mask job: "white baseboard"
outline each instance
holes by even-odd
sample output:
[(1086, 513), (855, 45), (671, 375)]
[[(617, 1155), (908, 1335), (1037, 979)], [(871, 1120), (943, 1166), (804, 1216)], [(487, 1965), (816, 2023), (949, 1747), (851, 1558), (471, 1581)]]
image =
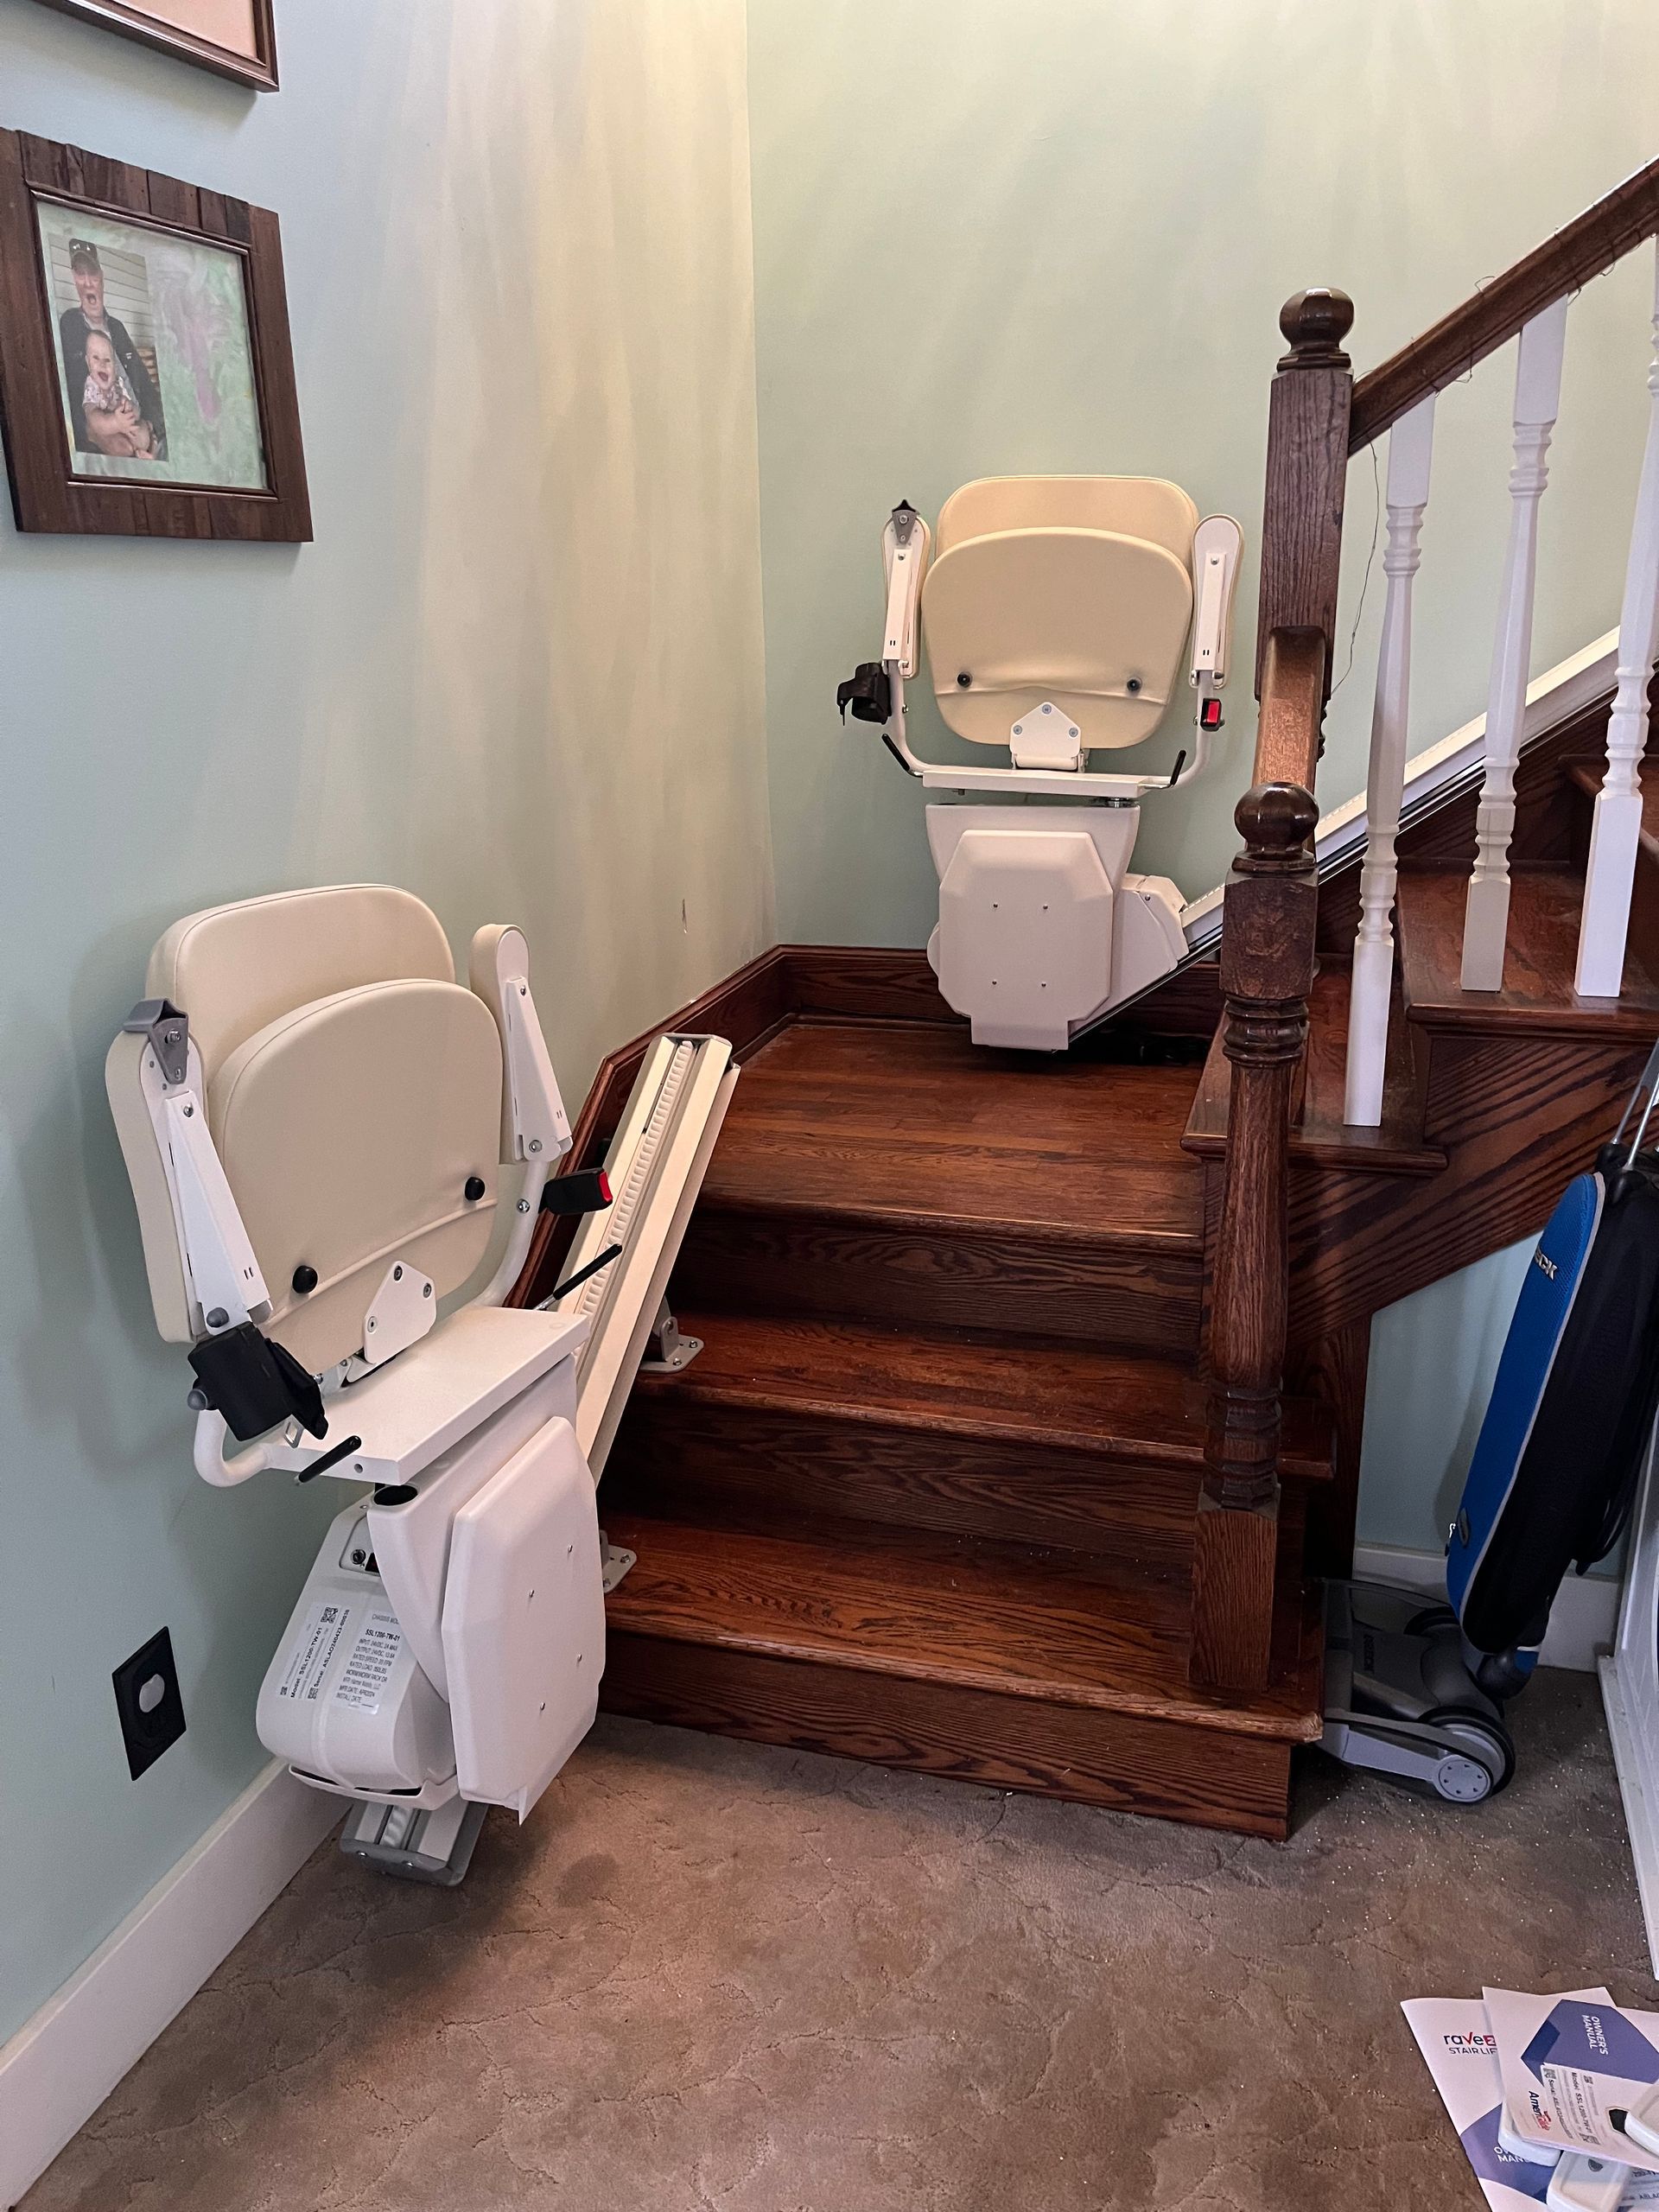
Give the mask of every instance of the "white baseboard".
[(340, 1802), (296, 1783), (282, 1763), (273, 1760), (40, 2011), (0, 2050), (0, 2208), (16, 2203), (257, 1919), (343, 1814)]
[[(1555, 1599), (1540, 1663), (1577, 1671), (1596, 1672), (1599, 1656), (1614, 1643), (1621, 1586), (1617, 1580), (1594, 1576), (1580, 1577), (1568, 1573)], [(1445, 1598), (1445, 1559), (1440, 1553), (1401, 1548), (1362, 1545), (1355, 1548), (1355, 1579), (1392, 1584)]]
[(1600, 1675), (1610, 1737), (1613, 1749), (1643, 1916), (1650, 1965), (1659, 1971), (1659, 1821), (1654, 1798), (1652, 1755), (1632, 1721), (1621, 1682), (1618, 1656), (1607, 1656), (1600, 1662)]

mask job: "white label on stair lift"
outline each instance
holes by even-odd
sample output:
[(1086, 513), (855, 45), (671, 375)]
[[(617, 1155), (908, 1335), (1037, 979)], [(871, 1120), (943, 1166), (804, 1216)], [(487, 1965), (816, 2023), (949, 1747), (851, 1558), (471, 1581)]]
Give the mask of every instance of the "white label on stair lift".
[(351, 1616), (351, 1608), (337, 1601), (315, 1603), (308, 1611), (302, 1631), (292, 1644), (277, 1694), (282, 1700), (295, 1701), (315, 1701)]
[(403, 1649), (404, 1633), (395, 1614), (388, 1611), (373, 1611), (360, 1630), (334, 1693), (334, 1701), (372, 1714), (379, 1712), (379, 1700)]

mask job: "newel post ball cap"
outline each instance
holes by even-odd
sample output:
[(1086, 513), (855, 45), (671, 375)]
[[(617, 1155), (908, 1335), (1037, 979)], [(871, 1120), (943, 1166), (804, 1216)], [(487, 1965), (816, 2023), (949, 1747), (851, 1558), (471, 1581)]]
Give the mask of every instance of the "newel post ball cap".
[(1292, 350), (1281, 365), (1346, 365), (1347, 358), (1341, 346), (1354, 321), (1354, 305), (1349, 296), (1337, 288), (1314, 287), (1298, 292), (1287, 301), (1280, 314), (1280, 327)]
[(1277, 782), (1252, 787), (1240, 800), (1235, 812), (1235, 823), (1250, 851), (1288, 856), (1301, 852), (1318, 825), (1318, 806), (1311, 793), (1300, 785)]

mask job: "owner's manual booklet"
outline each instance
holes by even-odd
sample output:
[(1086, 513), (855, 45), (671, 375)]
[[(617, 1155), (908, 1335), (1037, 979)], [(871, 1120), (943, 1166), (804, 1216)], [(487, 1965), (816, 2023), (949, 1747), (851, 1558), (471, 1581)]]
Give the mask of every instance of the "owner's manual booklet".
[[(1484, 2003), (1478, 1999), (1408, 2000), (1402, 2007), (1491, 2212), (1526, 2212), (1545, 2203), (1553, 2166), (1529, 2163), (1505, 2150), (1497, 2139), (1503, 2105), (1498, 2056)], [(1635, 2174), (1623, 2202), (1621, 2212), (1659, 2206), (1659, 2175)], [(1596, 1990), (1579, 1993), (1585, 2001), (1605, 2001), (1606, 1992)], [(1561, 2001), (1558, 1997), (1535, 2000), (1548, 2007)]]
[(1497, 2050), (1503, 2092), (1516, 2135), (1533, 2144), (1583, 2152), (1645, 2170), (1659, 2169), (1659, 2158), (1639, 2147), (1609, 2116), (1643, 2107), (1659, 2082), (1659, 2015), (1618, 2007), (1602, 1990), (1585, 1995), (1548, 1996), (1488, 1988), (1484, 1993), (1488, 2021)]

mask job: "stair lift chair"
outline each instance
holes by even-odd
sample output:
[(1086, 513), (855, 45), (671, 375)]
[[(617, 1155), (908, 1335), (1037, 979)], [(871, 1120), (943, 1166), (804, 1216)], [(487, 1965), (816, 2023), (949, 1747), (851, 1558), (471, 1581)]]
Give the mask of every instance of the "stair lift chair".
[[(473, 940), (469, 987), (458, 985), (442, 927), (417, 899), (390, 887), (352, 886), (262, 897), (186, 918), (156, 944), (142, 1001), (110, 1048), (106, 1085), (138, 1212), (156, 1322), (164, 1340), (190, 1346), (197, 1471), (213, 1485), (235, 1485), (266, 1471), (351, 1482), (262, 1685), (256, 1718), (260, 1740), (310, 1786), (353, 1801), (341, 1847), (391, 1872), (445, 1883), (461, 1879), (489, 1803), (527, 1813), (592, 1725), (604, 1656), (603, 1588), (632, 1559), (603, 1554), (594, 1484), (735, 1079), (723, 1039), (663, 1038), (649, 1057), (610, 1163), (620, 1181), (607, 1243), (543, 1311), (505, 1307), (543, 1199), (564, 1212), (611, 1205), (603, 1174), (550, 1178), (572, 1139), (530, 991), (528, 946), (518, 929), (492, 925)], [(442, 1310), (486, 1262), (501, 1205), (512, 1209), (499, 1266), (469, 1302)]]
[[(1203, 771), (1219, 727), (1242, 533), (1230, 517), (1203, 520), (1185, 492), (1162, 480), (1098, 477), (983, 479), (960, 488), (941, 510), (936, 536), (907, 502), (894, 510), (882, 537), (887, 606), (882, 661), (863, 664), (836, 695), (843, 715), (881, 724), (889, 750), (929, 791), (987, 793), (985, 802), (929, 805), (926, 830), (940, 886), (940, 918), (927, 950), (943, 994), (981, 1044), (1057, 1051), (1108, 1011), (1143, 992), (1185, 957), (1182, 896), (1169, 878), (1128, 874), (1143, 794), (1186, 786)], [(920, 760), (906, 742), (904, 683), (918, 674), (924, 636), (940, 713), (950, 729), (980, 747), (1006, 749), (1009, 764), (970, 767)], [(1158, 729), (1175, 690), (1188, 635), (1187, 681), (1196, 697), (1196, 735), (1171, 776), (1096, 772), (1090, 753), (1134, 747)]]

